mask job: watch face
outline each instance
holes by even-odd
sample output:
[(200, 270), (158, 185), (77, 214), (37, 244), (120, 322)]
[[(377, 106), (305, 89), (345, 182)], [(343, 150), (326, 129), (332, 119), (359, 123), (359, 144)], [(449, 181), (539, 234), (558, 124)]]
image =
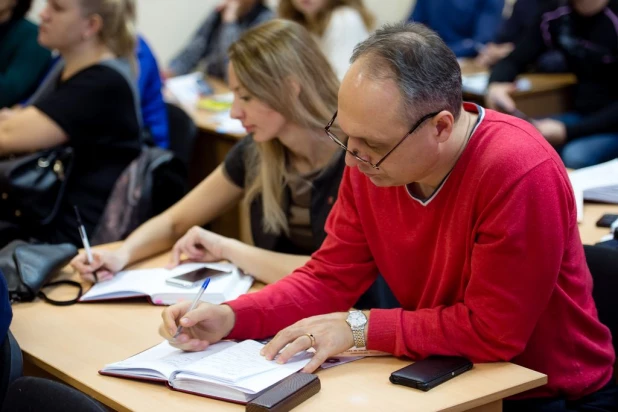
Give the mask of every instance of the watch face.
[(364, 326), (367, 321), (366, 317), (362, 312), (358, 311), (354, 311), (350, 312), (347, 319), (349, 324), (353, 328)]

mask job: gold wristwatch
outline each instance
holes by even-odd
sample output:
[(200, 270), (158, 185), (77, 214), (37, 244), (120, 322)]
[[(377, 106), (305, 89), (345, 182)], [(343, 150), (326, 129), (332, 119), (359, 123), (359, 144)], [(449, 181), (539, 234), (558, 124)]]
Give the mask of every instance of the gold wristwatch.
[(367, 318), (363, 312), (358, 310), (350, 310), (346, 320), (352, 331), (354, 342), (354, 348), (366, 348), (365, 335), (365, 329), (367, 322)]

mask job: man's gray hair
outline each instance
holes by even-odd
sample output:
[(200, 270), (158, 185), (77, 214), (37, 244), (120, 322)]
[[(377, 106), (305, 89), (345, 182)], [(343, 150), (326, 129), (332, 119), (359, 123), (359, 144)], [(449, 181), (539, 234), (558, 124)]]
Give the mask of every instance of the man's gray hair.
[(447, 110), (457, 119), (460, 113), (462, 101), (461, 69), (454, 54), (437, 34), (422, 24), (413, 23), (385, 25), (363, 42), (357, 45), (351, 58), (351, 64), (363, 57), (363, 63), (369, 76), (376, 80), (394, 80), (401, 92), (406, 117), (411, 121), (434, 111)]

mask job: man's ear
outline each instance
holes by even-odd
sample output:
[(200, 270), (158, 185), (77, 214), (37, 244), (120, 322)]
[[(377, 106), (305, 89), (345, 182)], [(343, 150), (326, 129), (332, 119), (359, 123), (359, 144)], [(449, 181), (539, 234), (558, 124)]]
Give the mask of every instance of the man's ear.
[(453, 116), (450, 112), (446, 111), (442, 111), (435, 117), (433, 121), (435, 125), (436, 131), (436, 140), (438, 143), (442, 143), (446, 142), (449, 138), (453, 131), (455, 121)]

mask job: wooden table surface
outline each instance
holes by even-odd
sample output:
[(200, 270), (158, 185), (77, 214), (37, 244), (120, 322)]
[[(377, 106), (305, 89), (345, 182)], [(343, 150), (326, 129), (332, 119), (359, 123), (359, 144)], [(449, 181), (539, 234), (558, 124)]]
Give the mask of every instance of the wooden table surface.
[[(67, 307), (57, 307), (38, 301), (15, 305), (13, 322), (11, 328), (24, 353), (25, 362), (40, 369), (88, 394), (113, 409), (121, 411), (167, 411), (171, 410), (194, 411), (202, 410), (241, 411), (241, 406), (173, 391), (162, 385), (102, 376), (96, 372), (106, 364), (125, 359), (162, 341), (157, 332), (162, 308), (144, 302), (79, 304)], [(298, 407), (299, 411), (331, 411), (352, 410), (357, 411), (402, 410), (411, 411), (450, 410), (500, 411), (502, 398), (545, 384), (547, 376), (511, 363), (478, 364), (470, 371), (426, 393), (390, 383), (388, 379), (391, 372), (405, 366), (410, 361), (391, 357), (365, 358), (365, 359), (318, 372), (322, 387), (319, 393)], [(165, 254), (134, 267), (154, 267), (163, 265), (169, 257)], [(58, 298), (66, 292), (59, 288), (52, 292)], [(66, 269), (62, 276), (71, 277), (72, 273)]]

